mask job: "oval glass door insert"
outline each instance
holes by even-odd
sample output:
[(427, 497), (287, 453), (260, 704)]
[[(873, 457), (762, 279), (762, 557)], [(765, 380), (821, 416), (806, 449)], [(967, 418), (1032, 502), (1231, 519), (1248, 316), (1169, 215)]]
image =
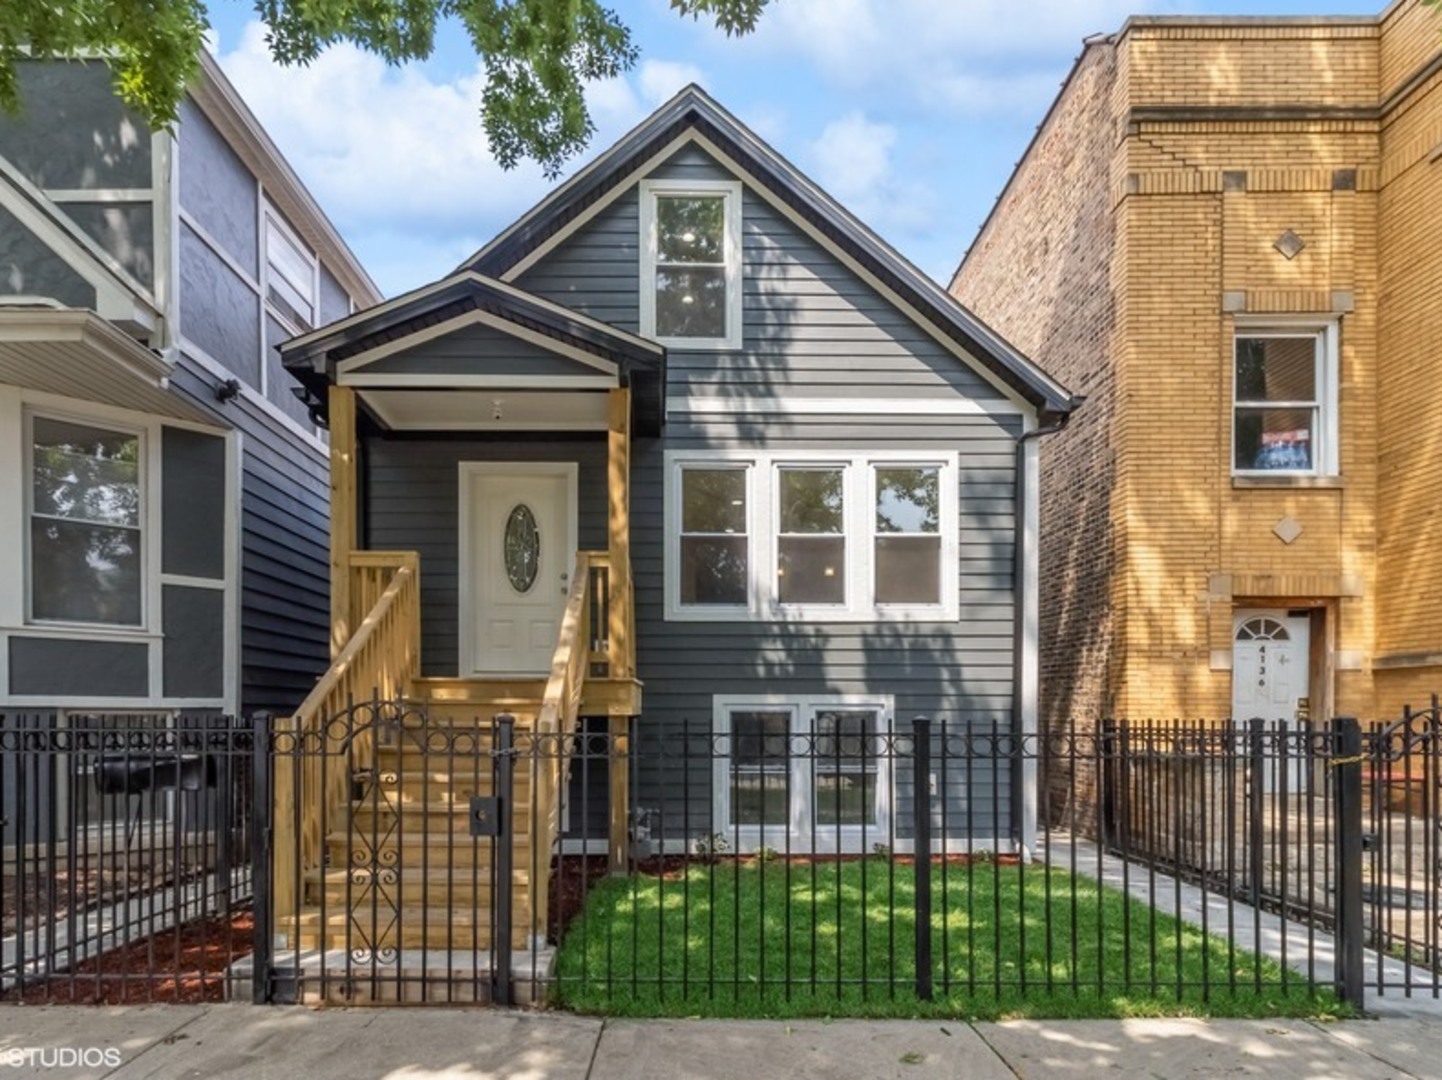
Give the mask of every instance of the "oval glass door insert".
[(504, 564), (509, 583), (516, 592), (525, 594), (534, 586), (539, 571), (540, 538), (535, 516), (529, 507), (524, 504), (519, 504), (510, 511), (505, 523), (503, 541)]

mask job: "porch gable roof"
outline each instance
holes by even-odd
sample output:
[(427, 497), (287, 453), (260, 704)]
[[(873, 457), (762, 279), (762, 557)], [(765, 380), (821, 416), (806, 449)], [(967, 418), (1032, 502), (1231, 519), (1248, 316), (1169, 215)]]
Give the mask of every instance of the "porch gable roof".
[[(284, 365), (305, 387), (323, 398), (325, 387), (368, 371), (373, 376), (385, 371), (402, 380), (393, 359), (422, 344), (480, 325), (554, 355), (557, 364), (538, 364), (537, 377), (555, 377), (572, 368), (579, 378), (586, 374), (613, 374), (617, 385), (628, 385), (634, 375), (658, 377), (664, 368), (665, 347), (563, 307), (527, 291), (467, 269), (289, 341), (279, 347)], [(444, 381), (445, 373), (431, 372), (426, 377)], [(525, 372), (515, 372), (514, 377), (523, 380)]]

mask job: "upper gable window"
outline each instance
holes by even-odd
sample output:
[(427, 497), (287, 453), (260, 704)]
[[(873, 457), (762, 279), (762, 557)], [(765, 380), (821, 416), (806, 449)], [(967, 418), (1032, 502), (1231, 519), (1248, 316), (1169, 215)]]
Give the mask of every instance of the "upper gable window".
[(1337, 473), (1336, 357), (1335, 326), (1240, 324), (1235, 336), (1233, 470), (1238, 475), (1333, 475)]
[(317, 261), (299, 240), (281, 221), (273, 210), (268, 206), (265, 215), (265, 299), (270, 311), (297, 332), (308, 330), (316, 326), (317, 296)]
[(641, 181), (641, 333), (665, 344), (681, 347), (739, 348), (741, 343), (741, 184), (727, 181)]

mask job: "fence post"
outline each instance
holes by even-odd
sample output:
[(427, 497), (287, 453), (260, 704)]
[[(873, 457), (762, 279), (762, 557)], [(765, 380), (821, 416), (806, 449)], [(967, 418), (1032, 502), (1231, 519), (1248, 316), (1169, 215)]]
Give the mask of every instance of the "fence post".
[(252, 788), (251, 873), (254, 919), (252, 938), (252, 999), (255, 1004), (269, 1004), (272, 998), (273, 900), (272, 848), (273, 811), (271, 726), (272, 716), (267, 712), (258, 712), (252, 715)]
[(1249, 765), (1247, 792), (1249, 811), (1249, 870), (1252, 905), (1260, 909), (1264, 874), (1265, 834), (1264, 824), (1266, 760), (1265, 725), (1262, 719), (1254, 718), (1248, 721)]
[(493, 1005), (512, 1005), (512, 947), (511, 934), (513, 891), (514, 844), (513, 813), (514, 767), (514, 733), (515, 717), (507, 713), (495, 716), (496, 730), (493, 761), (494, 792), (497, 798), (497, 835), (494, 840), (495, 871), (492, 883), (493, 908), (495, 928), (492, 943), (491, 993)]
[(932, 908), (931, 881), (931, 719), (919, 715), (913, 719), (914, 745), (914, 809), (915, 933), (915, 989), (918, 1000), (929, 1001), (933, 1000), (932, 944), (931, 934)]
[(1364, 964), (1363, 888), (1362, 740), (1359, 722), (1354, 718), (1339, 718), (1333, 721), (1333, 767), (1335, 771), (1337, 826), (1336, 830), (1337, 892), (1337, 965), (1335, 975), (1336, 990), (1340, 998), (1360, 1011), (1363, 1007)]

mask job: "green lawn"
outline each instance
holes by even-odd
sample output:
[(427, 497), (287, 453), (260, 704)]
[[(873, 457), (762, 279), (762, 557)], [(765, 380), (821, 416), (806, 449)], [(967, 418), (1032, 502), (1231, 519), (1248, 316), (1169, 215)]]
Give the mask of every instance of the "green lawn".
[(629, 1016), (793, 1017), (798, 1016), (1107, 1017), (1193, 1015), (1224, 1017), (1346, 1015), (1330, 989), (1317, 988), (1298, 976), (1099, 884), (1035, 864), (1025, 867), (984, 862), (933, 867), (934, 1001), (920, 1001), (914, 992), (914, 868), (906, 863), (870, 858), (843, 862), (718, 862), (664, 878), (647, 875), (605, 880), (595, 888), (559, 948), (552, 1000), (578, 1011)]

